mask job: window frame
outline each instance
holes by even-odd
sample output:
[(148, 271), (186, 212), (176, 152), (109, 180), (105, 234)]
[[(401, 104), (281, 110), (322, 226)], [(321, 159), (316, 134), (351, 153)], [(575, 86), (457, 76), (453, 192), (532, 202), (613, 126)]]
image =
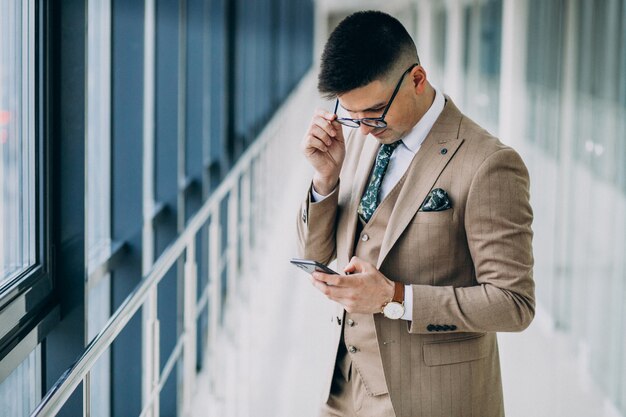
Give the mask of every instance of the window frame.
[(49, 215), (50, 211), (49, 184), (47, 172), (49, 165), (49, 153), (47, 143), (46, 89), (47, 83), (45, 34), (47, 30), (45, 8), (41, 0), (31, 0), (28, 5), (31, 16), (28, 29), (32, 48), (27, 59), (32, 59), (32, 68), (27, 78), (32, 80), (29, 105), (32, 110), (30, 130), (34, 136), (34, 174), (35, 263), (6, 283), (0, 289), (0, 382), (16, 368), (45, 337), (49, 331), (59, 319), (59, 308), (54, 299), (53, 292), (54, 287), (51, 273), (54, 256), (50, 240)]

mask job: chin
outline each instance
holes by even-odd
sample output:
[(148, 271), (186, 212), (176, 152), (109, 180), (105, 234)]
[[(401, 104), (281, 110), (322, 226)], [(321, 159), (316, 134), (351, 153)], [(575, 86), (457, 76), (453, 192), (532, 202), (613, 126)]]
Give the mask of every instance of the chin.
[(389, 130), (386, 129), (384, 130), (378, 134), (373, 134), (372, 132), (372, 135), (379, 143), (384, 144), (390, 144), (395, 142), (400, 139)]

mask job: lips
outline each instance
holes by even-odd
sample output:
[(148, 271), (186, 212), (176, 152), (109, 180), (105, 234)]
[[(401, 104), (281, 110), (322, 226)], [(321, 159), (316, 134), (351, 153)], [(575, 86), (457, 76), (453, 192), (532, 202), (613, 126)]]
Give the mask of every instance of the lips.
[(376, 133), (372, 132), (371, 133), (372, 135), (376, 137), (380, 137), (387, 129), (388, 128), (385, 128), (381, 131)]

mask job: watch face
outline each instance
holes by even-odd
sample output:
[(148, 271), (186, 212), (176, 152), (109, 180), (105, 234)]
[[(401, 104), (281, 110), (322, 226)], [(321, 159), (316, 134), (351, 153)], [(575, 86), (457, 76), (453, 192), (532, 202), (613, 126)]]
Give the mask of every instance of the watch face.
[(405, 308), (403, 304), (395, 302), (388, 302), (383, 309), (383, 313), (385, 317), (392, 319), (398, 319), (402, 317), (405, 311)]

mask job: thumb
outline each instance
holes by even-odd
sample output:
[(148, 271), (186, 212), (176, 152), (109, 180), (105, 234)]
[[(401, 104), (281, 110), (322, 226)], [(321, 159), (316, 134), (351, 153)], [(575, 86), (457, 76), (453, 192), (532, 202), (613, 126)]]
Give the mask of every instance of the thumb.
[(353, 256), (350, 261), (346, 266), (343, 271), (347, 274), (350, 274), (360, 272), (364, 271), (363, 270), (363, 261), (359, 258), (355, 256)]

